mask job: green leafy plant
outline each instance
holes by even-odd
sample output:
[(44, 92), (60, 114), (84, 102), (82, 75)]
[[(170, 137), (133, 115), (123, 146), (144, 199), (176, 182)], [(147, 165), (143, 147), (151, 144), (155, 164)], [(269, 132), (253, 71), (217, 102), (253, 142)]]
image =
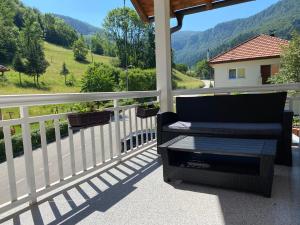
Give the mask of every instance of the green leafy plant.
[(299, 127), (300, 125), (300, 117), (298, 116), (294, 116), (293, 119), (293, 126), (295, 127)]
[(153, 103), (149, 104), (147, 103), (144, 103), (140, 104), (140, 107), (146, 109), (155, 109), (160, 108), (159, 103)]
[(74, 104), (73, 109), (72, 107), (72, 111), (80, 113), (95, 112), (103, 111), (102, 103), (101, 105), (100, 102), (87, 102), (89, 103), (84, 103)]

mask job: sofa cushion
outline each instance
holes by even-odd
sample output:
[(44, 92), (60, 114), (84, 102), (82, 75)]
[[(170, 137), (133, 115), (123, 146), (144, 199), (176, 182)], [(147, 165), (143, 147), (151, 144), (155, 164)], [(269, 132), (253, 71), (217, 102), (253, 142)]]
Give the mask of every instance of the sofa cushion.
[(245, 135), (268, 136), (280, 136), (282, 131), (282, 127), (280, 123), (237, 123), (203, 122), (188, 122), (178, 121), (178, 122), (164, 126), (163, 131), (173, 132), (190, 133), (208, 134), (223, 135), (221, 134), (228, 135)]
[(192, 97), (176, 97), (176, 111), (180, 121), (207, 122), (217, 122), (240, 123), (281, 123), (283, 119), (284, 108), (287, 96), (287, 92), (278, 92), (280, 93), (257, 94), (222, 95), (214, 96)]

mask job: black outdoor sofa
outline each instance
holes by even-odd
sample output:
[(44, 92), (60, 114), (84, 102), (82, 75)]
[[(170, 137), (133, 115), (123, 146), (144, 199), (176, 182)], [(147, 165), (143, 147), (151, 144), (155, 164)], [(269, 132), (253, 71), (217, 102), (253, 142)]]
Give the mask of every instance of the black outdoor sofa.
[(176, 97), (176, 113), (170, 112), (159, 113), (157, 117), (157, 142), (158, 146), (180, 135), (213, 137), (243, 138), (248, 139), (270, 139), (277, 140), (277, 150), (275, 163), (290, 166), (292, 165), (292, 154), (291, 150), (292, 136), (292, 128), (293, 112), (284, 110), (287, 94), (286, 92), (278, 92), (280, 93), (256, 94), (224, 95), (197, 97)]

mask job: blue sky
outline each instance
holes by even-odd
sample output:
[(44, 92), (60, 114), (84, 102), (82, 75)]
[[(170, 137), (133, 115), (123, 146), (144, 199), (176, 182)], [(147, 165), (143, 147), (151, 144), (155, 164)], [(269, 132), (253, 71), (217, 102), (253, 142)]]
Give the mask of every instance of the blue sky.
[[(102, 26), (102, 23), (108, 11), (116, 7), (123, 6), (123, 0), (21, 0), (25, 5), (34, 7), (45, 13), (47, 12), (60, 14), (72, 17), (89, 23), (98, 27)], [(228, 21), (239, 18), (244, 18), (255, 14), (280, 0), (257, 0), (252, 2), (237, 5), (220, 9), (205, 12), (192, 15), (185, 17), (183, 29), (181, 30), (188, 30), (201, 31), (213, 27), (219, 23)], [(127, 5), (132, 7), (130, 0), (127, 0)]]

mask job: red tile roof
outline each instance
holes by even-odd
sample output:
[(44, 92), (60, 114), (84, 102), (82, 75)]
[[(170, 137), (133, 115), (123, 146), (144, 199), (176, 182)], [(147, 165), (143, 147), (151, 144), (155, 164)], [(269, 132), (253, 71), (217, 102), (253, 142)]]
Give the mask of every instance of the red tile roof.
[(259, 35), (235, 47), (228, 51), (217, 56), (210, 60), (210, 64), (215, 64), (232, 62), (241, 61), (247, 61), (257, 59), (278, 58), (282, 52), (282, 47), (287, 46), (289, 42), (280, 38), (267, 35)]

